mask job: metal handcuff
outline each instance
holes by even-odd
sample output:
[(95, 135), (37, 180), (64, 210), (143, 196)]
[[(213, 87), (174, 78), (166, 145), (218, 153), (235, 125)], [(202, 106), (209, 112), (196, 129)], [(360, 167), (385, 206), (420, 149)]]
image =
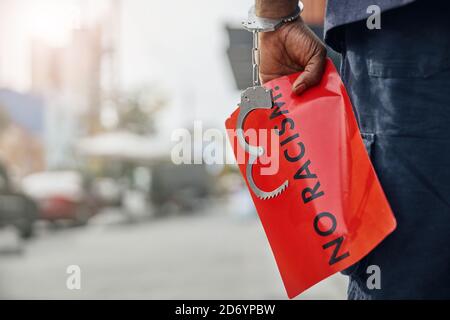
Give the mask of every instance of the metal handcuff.
[(272, 19), (257, 17), (255, 11), (255, 5), (249, 11), (247, 20), (242, 23), (244, 28), (253, 33), (252, 60), (252, 70), (253, 86), (248, 88), (242, 92), (241, 96), (240, 109), (237, 121), (236, 132), (238, 141), (242, 148), (250, 154), (249, 160), (246, 167), (246, 177), (250, 188), (257, 197), (264, 200), (274, 198), (283, 192), (288, 186), (288, 180), (284, 181), (280, 186), (270, 191), (264, 191), (257, 186), (254, 181), (252, 171), (253, 166), (259, 156), (261, 156), (265, 153), (265, 149), (261, 146), (255, 146), (251, 145), (245, 140), (244, 131), (244, 126), (245, 120), (251, 111), (258, 109), (271, 109), (273, 105), (273, 100), (272, 91), (265, 88), (260, 84), (259, 73), (260, 50), (259, 49), (259, 32), (271, 32), (276, 30), (284, 24), (298, 19), (304, 7), (300, 0), (295, 13), (287, 17), (279, 19)]

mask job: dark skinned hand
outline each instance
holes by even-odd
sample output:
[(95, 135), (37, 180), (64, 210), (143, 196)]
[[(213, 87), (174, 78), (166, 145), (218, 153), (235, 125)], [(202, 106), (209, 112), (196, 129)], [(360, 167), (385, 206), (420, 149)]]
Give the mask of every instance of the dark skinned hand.
[(326, 49), (323, 44), (300, 18), (295, 21), (286, 24), (277, 30), (273, 32), (260, 33), (259, 43), (260, 47), (260, 78), (263, 83), (267, 82), (275, 78), (294, 73), (300, 71), (304, 71), (296, 80), (293, 85), (293, 92), (298, 95), (302, 93), (307, 89), (318, 84), (323, 74), (326, 60)]

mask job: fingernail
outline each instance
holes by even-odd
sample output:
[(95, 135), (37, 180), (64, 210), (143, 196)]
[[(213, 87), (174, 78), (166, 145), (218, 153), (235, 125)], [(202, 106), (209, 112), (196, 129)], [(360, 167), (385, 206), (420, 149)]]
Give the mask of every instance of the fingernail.
[(293, 89), (295, 92), (300, 93), (304, 91), (306, 86), (305, 85), (304, 83), (299, 83), (295, 85)]

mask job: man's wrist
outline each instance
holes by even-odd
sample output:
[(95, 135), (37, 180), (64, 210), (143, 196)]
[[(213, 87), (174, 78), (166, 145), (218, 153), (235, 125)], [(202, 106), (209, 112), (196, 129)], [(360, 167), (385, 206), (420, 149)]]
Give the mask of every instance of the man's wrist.
[(296, 9), (298, 5), (299, 0), (256, 0), (255, 5), (256, 15), (259, 17), (274, 19), (279, 19), (291, 15)]

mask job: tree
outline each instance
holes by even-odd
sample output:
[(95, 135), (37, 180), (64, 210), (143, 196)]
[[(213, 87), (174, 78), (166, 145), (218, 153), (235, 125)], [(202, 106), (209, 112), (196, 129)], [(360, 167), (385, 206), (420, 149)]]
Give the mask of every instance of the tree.
[(166, 106), (167, 100), (165, 93), (153, 86), (151, 87), (144, 87), (128, 95), (124, 100), (119, 110), (119, 127), (128, 130), (137, 134), (151, 134), (155, 132), (155, 120), (157, 112)]
[(11, 123), (9, 115), (5, 110), (5, 109), (0, 103), (0, 133), (1, 133), (10, 126)]

